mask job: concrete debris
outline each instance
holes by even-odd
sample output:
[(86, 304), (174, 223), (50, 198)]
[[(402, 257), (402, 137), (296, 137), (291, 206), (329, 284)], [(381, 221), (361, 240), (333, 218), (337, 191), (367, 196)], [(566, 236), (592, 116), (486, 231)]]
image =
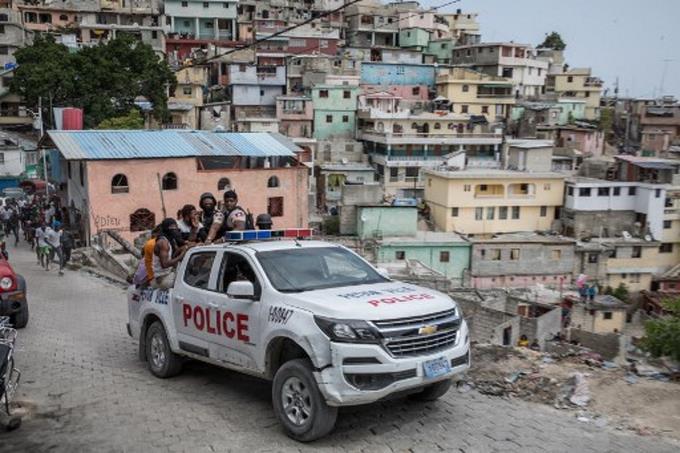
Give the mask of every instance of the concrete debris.
[(587, 406), (590, 400), (590, 393), (587, 382), (584, 375), (581, 373), (575, 373), (572, 378), (573, 378), (573, 391), (569, 399), (570, 402), (575, 405), (581, 407)]
[(671, 436), (680, 439), (680, 431), (677, 426), (677, 421), (680, 416), (680, 384), (668, 381), (676, 364), (669, 365), (649, 358), (640, 358), (627, 364), (605, 360), (600, 355), (582, 347), (561, 343), (558, 348), (549, 348), (550, 353), (535, 352), (528, 349), (485, 344), (473, 344), (471, 369), (467, 372), (465, 380), (458, 384), (458, 392), (463, 393), (475, 390), (480, 394), (508, 399), (520, 398), (526, 401), (549, 405), (561, 410), (573, 411), (581, 422), (598, 427), (604, 427), (610, 424), (614, 427), (645, 432), (657, 432), (661, 430), (671, 430)]

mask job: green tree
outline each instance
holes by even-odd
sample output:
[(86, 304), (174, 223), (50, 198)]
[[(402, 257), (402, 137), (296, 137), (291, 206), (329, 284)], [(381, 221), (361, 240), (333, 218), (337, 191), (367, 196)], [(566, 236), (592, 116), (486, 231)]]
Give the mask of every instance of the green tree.
[(612, 295), (622, 301), (627, 302), (628, 300), (629, 295), (629, 291), (627, 287), (624, 283), (620, 283), (617, 288), (613, 290)]
[(84, 108), (85, 127), (95, 127), (106, 119), (126, 116), (134, 107), (134, 99), (142, 95), (154, 105), (153, 114), (159, 121), (166, 121), (169, 117), (167, 106), (167, 90), (176, 84), (176, 79), (166, 62), (161, 60), (151, 47), (124, 33), (120, 33), (117, 38), (103, 44), (83, 49), (72, 55), (65, 46), (55, 43), (53, 37), (38, 38), (32, 46), (19, 50), (16, 54), (18, 68), (11, 87), (14, 92), (24, 97), (30, 105), (36, 105), (39, 97), (51, 98), (54, 106), (72, 106)]
[(11, 81), (10, 87), (11, 91), (21, 96), (31, 108), (35, 108), (39, 103), (39, 98), (43, 98), (43, 105), (49, 105), (50, 100), (54, 105), (68, 105), (72, 100), (76, 90), (77, 72), (74, 63), (74, 58), (66, 46), (56, 43), (52, 35), (38, 35), (35, 39), (33, 45), (19, 49), (14, 55), (18, 66)]
[(663, 302), (664, 307), (669, 311), (669, 315), (658, 319), (646, 322), (645, 327), (645, 336), (642, 340), (641, 347), (656, 357), (665, 356), (669, 356), (676, 360), (680, 360), (680, 298), (673, 300), (668, 300)]
[(132, 108), (126, 115), (117, 117), (108, 118), (102, 121), (97, 127), (97, 129), (105, 129), (109, 130), (116, 129), (144, 129), (144, 120), (142, 116), (136, 108)]
[(547, 35), (544, 41), (537, 47), (551, 49), (561, 51), (566, 48), (566, 44), (563, 40), (560, 34), (554, 31)]

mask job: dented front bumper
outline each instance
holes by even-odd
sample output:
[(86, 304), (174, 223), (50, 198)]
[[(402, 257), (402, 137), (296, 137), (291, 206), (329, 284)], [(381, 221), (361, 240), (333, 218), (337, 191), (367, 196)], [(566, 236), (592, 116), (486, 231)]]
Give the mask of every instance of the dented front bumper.
[[(458, 337), (453, 346), (430, 354), (395, 358), (382, 345), (366, 344), (330, 343), (331, 355), (331, 364), (315, 372), (317, 383), (328, 404), (332, 406), (360, 405), (377, 401), (396, 393), (406, 392), (427, 386), (427, 385), (451, 378), (470, 368), (470, 356), (469, 333), (467, 325), (464, 320), (460, 326)], [(431, 378), (426, 376), (424, 363), (443, 358), (451, 369), (447, 373)]]

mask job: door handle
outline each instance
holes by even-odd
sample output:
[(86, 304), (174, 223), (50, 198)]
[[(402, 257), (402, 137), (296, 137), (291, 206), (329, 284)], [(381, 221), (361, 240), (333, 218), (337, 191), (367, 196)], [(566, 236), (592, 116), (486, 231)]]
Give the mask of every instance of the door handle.
[(219, 307), (220, 306), (216, 303), (212, 302), (208, 302), (208, 306), (215, 309)]

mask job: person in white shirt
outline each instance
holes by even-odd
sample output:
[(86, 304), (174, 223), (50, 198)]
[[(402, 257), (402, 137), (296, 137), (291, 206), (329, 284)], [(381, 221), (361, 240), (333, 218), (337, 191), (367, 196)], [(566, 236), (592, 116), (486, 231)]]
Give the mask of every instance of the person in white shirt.
[(36, 252), (37, 256), (38, 264), (45, 268), (48, 264), (49, 250), (49, 246), (46, 240), (46, 231), (47, 227), (43, 222), (36, 228), (35, 232), (34, 239), (36, 243)]
[(61, 226), (59, 225), (56, 230), (48, 226), (45, 230), (45, 240), (49, 248), (48, 255), (47, 263), (45, 267), (49, 272), (49, 264), (54, 260), (55, 254), (59, 260), (59, 275), (63, 275), (63, 263), (61, 247)]

